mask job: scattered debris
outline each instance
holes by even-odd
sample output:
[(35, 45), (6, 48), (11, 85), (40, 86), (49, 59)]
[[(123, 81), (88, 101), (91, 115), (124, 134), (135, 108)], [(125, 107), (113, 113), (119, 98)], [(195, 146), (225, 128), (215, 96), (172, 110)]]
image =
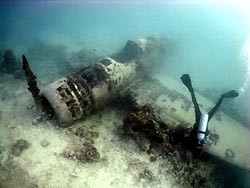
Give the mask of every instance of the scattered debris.
[(33, 109), (34, 105), (32, 104), (30, 105), (28, 105), (27, 108), (28, 109), (30, 110)]
[(85, 163), (88, 162), (98, 162), (100, 159), (100, 155), (96, 148), (91, 144), (85, 144), (81, 146), (79, 146), (74, 148), (69, 150), (69, 149), (64, 151), (62, 155), (66, 158), (70, 158), (69, 159)]
[(42, 122), (46, 122), (44, 121), (48, 120), (48, 117), (45, 112), (41, 112), (43, 113), (39, 113), (39, 115), (37, 117), (32, 120), (32, 125), (37, 125)]
[(68, 158), (77, 161), (85, 163), (88, 162), (98, 162), (100, 159), (100, 155), (94, 145), (94, 141), (99, 135), (97, 131), (95, 131), (93, 127), (91, 128), (85, 126), (82, 126), (78, 127), (72, 127), (68, 128), (69, 132), (74, 134), (75, 136), (80, 138), (81, 144), (79, 145), (74, 146), (71, 148), (66, 148), (62, 154), (65, 158)]
[(10, 152), (11, 154), (17, 157), (20, 156), (23, 151), (23, 150), (28, 149), (30, 144), (25, 140), (24, 139), (20, 139), (16, 141), (12, 146)]
[(233, 160), (235, 157), (235, 153), (232, 151), (234, 150), (232, 150), (228, 148), (227, 148), (225, 152), (225, 155), (226, 159), (231, 160)]
[(40, 143), (42, 147), (46, 148), (50, 143), (45, 139), (40, 142)]
[(152, 172), (147, 168), (145, 168), (143, 173), (144, 177), (143, 175), (144, 178), (149, 180), (152, 181), (154, 176)]
[(152, 155), (151, 157), (150, 155), (150, 161), (153, 162), (157, 160), (157, 156), (156, 155)]
[(211, 133), (209, 130), (208, 135), (208, 137), (212, 144), (217, 145), (217, 143), (219, 140), (219, 135), (216, 133)]
[(32, 120), (32, 125), (38, 125), (41, 121), (42, 123), (42, 116), (38, 115), (40, 116), (38, 116)]
[(95, 127), (87, 127), (83, 125), (79, 127), (71, 127), (67, 129), (74, 134), (76, 136), (80, 138), (81, 138), (84, 143), (90, 143), (94, 144), (94, 140), (99, 136), (99, 133), (93, 128)]
[(156, 180), (156, 178), (153, 174), (152, 171), (147, 168), (146, 168), (142, 171), (144, 172), (139, 173), (139, 180), (144, 179), (150, 181), (148, 182), (152, 182)]

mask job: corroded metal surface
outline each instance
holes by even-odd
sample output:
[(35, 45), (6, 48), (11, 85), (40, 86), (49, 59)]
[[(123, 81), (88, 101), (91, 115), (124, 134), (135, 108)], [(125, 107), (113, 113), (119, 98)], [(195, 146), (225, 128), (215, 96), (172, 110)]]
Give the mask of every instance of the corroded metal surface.
[(110, 58), (104, 58), (99, 62), (91, 66), (85, 68), (77, 72), (71, 74), (49, 85), (43, 89), (42, 94), (44, 100), (46, 99), (51, 106), (55, 112), (55, 115), (59, 122), (60, 126), (69, 126), (72, 122), (83, 118), (99, 109), (103, 108), (114, 99), (118, 96), (119, 90), (129, 83), (129, 80), (133, 80), (135, 74), (135, 70), (136, 66), (134, 62), (130, 62), (130, 64), (125, 65), (114, 60)]

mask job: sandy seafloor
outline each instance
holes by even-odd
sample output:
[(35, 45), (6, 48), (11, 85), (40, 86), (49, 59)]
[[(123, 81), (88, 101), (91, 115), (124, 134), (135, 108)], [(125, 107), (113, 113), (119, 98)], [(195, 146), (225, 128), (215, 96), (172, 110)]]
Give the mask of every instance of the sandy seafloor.
[[(11, 146), (17, 139), (25, 139), (30, 143), (30, 147), (26, 150), (18, 157), (14, 157), (10, 160), (15, 164), (15, 168), (11, 168), (2, 174), (8, 183), (3, 184), (12, 187), (32, 187), (36, 185), (40, 187), (88, 187), (92, 188), (105, 187), (176, 187), (172, 177), (166, 173), (165, 168), (160, 168), (166, 161), (159, 159), (152, 163), (149, 159), (149, 155), (139, 149), (133, 141), (123, 140), (120, 132), (123, 114), (118, 110), (108, 108), (101, 112), (73, 125), (74, 126), (81, 124), (88, 126), (93, 126), (97, 128), (99, 136), (96, 140), (95, 145), (100, 153), (101, 157), (101, 161), (96, 163), (81, 163), (66, 159), (60, 155), (64, 149), (78, 143), (77, 138), (71, 134), (67, 134), (63, 128), (59, 128), (50, 122), (42, 123), (38, 125), (32, 125), (32, 121), (37, 115), (36, 107), (29, 109), (28, 106), (34, 104), (30, 94), (27, 90), (26, 81), (16, 80), (10, 75), (4, 75), (1, 84), (1, 124), (0, 128), (1, 144), (2, 153), (1, 158), (3, 165), (8, 165), (7, 155), (9, 155)], [(144, 172), (145, 169), (149, 169), (155, 177), (151, 180), (139, 178), (139, 174)], [(45, 148), (41, 146), (41, 142), (46, 139), (50, 144)]]
[[(156, 161), (150, 162), (150, 156), (139, 148), (132, 139), (126, 139), (122, 134), (122, 120), (124, 117), (124, 112), (120, 109), (108, 107), (94, 115), (74, 124), (73, 126), (82, 126), (93, 127), (98, 131), (99, 135), (94, 145), (100, 153), (101, 159), (99, 162), (89, 163), (82, 163), (67, 159), (61, 155), (65, 149), (79, 144), (79, 139), (66, 131), (66, 129), (60, 128), (53, 122), (48, 121), (39, 123), (38, 125), (32, 125), (32, 120), (37, 117), (39, 112), (36, 108), (32, 97), (27, 88), (27, 84), (25, 79), (15, 79), (13, 75), (2, 74), (0, 82), (0, 116), (1, 158), (1, 162), (4, 167), (2, 172), (3, 185), (13, 188), (18, 187), (49, 187), (53, 188), (72, 187), (76, 188), (80, 187), (93, 188), (115, 188), (164, 187), (175, 188), (180, 186), (176, 177), (168, 170), (169, 164), (167, 160), (159, 157)], [(221, 129), (216, 130), (220, 133), (221, 140), (218, 147), (211, 151), (217, 155), (223, 155), (225, 148), (232, 143), (238, 143), (232, 147), (240, 149), (236, 155), (237, 163), (247, 168), (249, 152), (244, 149), (248, 145), (244, 142), (232, 141), (241, 137), (234, 132), (238, 130), (246, 139), (248, 129), (245, 136), (245, 129), (229, 129), (225, 132), (223, 128), (228, 127), (243, 126), (222, 113), (222, 119), (227, 120), (224, 122), (220, 122)], [(53, 65), (53, 71), (38, 73), (39, 84), (43, 87), (54, 80), (58, 79), (62, 75), (57, 73), (57, 67)], [(23, 151), (19, 157), (10, 156), (10, 148), (17, 139), (26, 139), (30, 145), (28, 149)], [(166, 76), (167, 84), (171, 88), (175, 88), (189, 97), (188, 93), (179, 81), (174, 80)], [(192, 124), (193, 120), (193, 113), (185, 114), (181, 109), (178, 101), (174, 104), (177, 111), (175, 115), (183, 118)], [(42, 68), (49, 62), (53, 64), (53, 60), (48, 57), (40, 58), (38, 52), (37, 56), (33, 56), (31, 60), (35, 60), (38, 66), (35, 70)], [(213, 104), (205, 99), (198, 96), (199, 101), (207, 106)], [(242, 177), (244, 181), (248, 179), (249, 174), (244, 172)], [(50, 144), (44, 148), (41, 143), (45, 140)], [(140, 177), (145, 171), (151, 172), (148, 176)], [(232, 177), (232, 181), (237, 181), (240, 177)], [(215, 119), (213, 125), (219, 124)], [(250, 186), (248, 181), (244, 187)], [(23, 50), (18, 49), (17, 55)], [(217, 128), (211, 127), (212, 131)], [(220, 146), (224, 149), (219, 151)]]
[[(79, 144), (79, 140), (74, 136), (66, 131), (66, 129), (60, 128), (52, 122), (42, 122), (37, 125), (32, 125), (32, 121), (38, 114), (35, 106), (30, 109), (30, 105), (34, 105), (33, 99), (27, 89), (26, 80), (14, 79), (13, 75), (2, 75), (0, 86), (1, 88), (1, 98), (0, 102), (1, 110), (1, 124), (0, 129), (1, 139), (1, 149), (3, 152), (1, 155), (2, 164), (8, 169), (4, 171), (5, 183), (10, 187), (88, 187), (92, 188), (105, 187), (172, 187), (181, 187), (177, 183), (176, 177), (167, 170), (168, 166), (166, 159), (159, 158), (154, 162), (149, 161), (150, 156), (145, 152), (140, 150), (133, 140), (123, 138), (121, 129), (124, 113), (120, 110), (112, 108), (108, 108), (95, 115), (89, 117), (85, 120), (76, 123), (72, 126), (81, 126), (94, 127), (99, 132), (99, 136), (95, 141), (95, 145), (101, 156), (101, 161), (94, 163), (81, 163), (64, 158), (61, 154), (65, 148)], [(18, 157), (12, 157), (7, 161), (11, 146), (17, 139), (26, 139), (31, 146)], [(144, 173), (145, 169), (151, 172), (152, 178), (140, 178), (140, 174)], [(45, 140), (50, 144), (45, 148), (40, 143)], [(229, 131), (226, 135), (235, 133)], [(221, 126), (227, 126), (223, 122)], [(172, 79), (168, 79), (169, 84)], [(223, 139), (223, 135), (220, 135)]]

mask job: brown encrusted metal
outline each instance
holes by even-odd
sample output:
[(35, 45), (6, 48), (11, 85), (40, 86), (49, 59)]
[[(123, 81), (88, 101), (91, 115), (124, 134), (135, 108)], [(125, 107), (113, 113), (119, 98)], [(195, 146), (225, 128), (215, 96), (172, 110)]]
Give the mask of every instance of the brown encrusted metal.
[(54, 112), (53, 113), (59, 122), (60, 126), (65, 127), (70, 125), (76, 120), (84, 118), (98, 110), (102, 109), (113, 100), (115, 100), (122, 86), (128, 83), (127, 80), (134, 78), (136, 64), (132, 63), (128, 65), (124, 65), (110, 58), (107, 58), (101, 61), (100, 61), (95, 64), (85, 68), (77, 72), (73, 73), (54, 82), (49, 85), (42, 90), (42, 96), (45, 102), (50, 105)]
[(41, 101), (40, 90), (37, 85), (36, 77), (31, 70), (28, 62), (25, 56), (26, 55), (22, 55), (23, 63), (23, 68), (26, 78), (26, 79), (28, 83), (28, 87), (29, 85), (28, 89), (31, 93), (37, 105), (41, 107)]
[(72, 94), (76, 99), (77, 97), (77, 103), (78, 107), (74, 110), (81, 114), (81, 116), (85, 116), (91, 112), (95, 111), (94, 110), (94, 104), (93, 95), (91, 91), (86, 83), (87, 82), (83, 79), (77, 74), (74, 74), (67, 76), (67, 83), (69, 86), (71, 90)]
[[(93, 99), (93, 94), (90, 87), (88, 85), (85, 79), (84, 79), (78, 74), (76, 73), (68, 76), (67, 75), (67, 79), (70, 80), (74, 83), (74, 88), (77, 89), (78, 94), (82, 96), (82, 97), (85, 102), (87, 98), (88, 99), (90, 99), (86, 101), (88, 102), (89, 104), (89, 100), (93, 106), (95, 105), (94, 98)], [(86, 102), (85, 103), (84, 101), (83, 106), (86, 106)]]
[[(61, 96), (61, 100), (66, 104), (72, 116), (73, 120), (76, 120), (82, 118), (87, 115), (88, 115), (92, 112), (95, 111), (95, 103), (91, 87), (95, 86), (100, 80), (104, 80), (106, 78), (105, 76), (103, 67), (99, 67), (95, 66), (93, 70), (93, 67), (88, 67), (80, 71), (67, 76), (65, 84), (64, 84), (57, 88), (57, 90)], [(102, 71), (102, 76), (96, 73), (100, 72), (99, 73)]]
[(89, 87), (92, 88), (97, 85), (102, 81), (106, 79), (108, 76), (105, 70), (101, 65), (97, 64), (95, 64), (95, 65), (87, 67), (83, 69), (77, 73), (75, 74), (79, 74), (86, 82)]

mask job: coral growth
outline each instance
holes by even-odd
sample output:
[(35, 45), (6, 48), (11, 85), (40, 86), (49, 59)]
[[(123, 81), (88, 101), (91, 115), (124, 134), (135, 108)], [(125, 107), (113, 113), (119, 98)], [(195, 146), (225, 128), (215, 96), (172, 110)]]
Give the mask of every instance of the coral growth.
[(98, 137), (98, 131), (97, 133), (94, 129), (83, 126), (75, 128), (69, 128), (68, 130), (81, 140), (79, 145), (74, 146), (71, 148), (66, 148), (62, 154), (65, 158), (69, 158), (69, 159), (85, 163), (88, 162), (98, 162), (100, 159), (100, 155), (94, 145), (94, 139)]
[(100, 155), (96, 148), (91, 144), (82, 144), (84, 145), (71, 149), (73, 150), (66, 150), (63, 152), (63, 156), (66, 158), (68, 158), (77, 161), (85, 163), (88, 162), (98, 162), (100, 159)]
[(123, 120), (124, 123), (123, 128), (126, 134), (131, 134), (133, 135), (137, 134), (141, 134), (146, 138), (152, 142), (156, 142), (161, 143), (166, 146), (169, 142), (169, 137), (167, 133), (167, 125), (159, 119), (157, 119), (153, 111), (153, 109), (149, 106), (143, 106), (137, 108), (131, 113)]
[(10, 153), (15, 156), (17, 157), (20, 156), (23, 151), (24, 150), (28, 148), (29, 147), (29, 143), (27, 141), (23, 139), (20, 139), (16, 141), (11, 148)]
[(190, 132), (189, 130), (181, 127), (182, 126), (174, 127), (166, 124), (158, 117), (154, 113), (154, 112), (150, 106), (142, 106), (136, 108), (129, 113), (127, 117), (123, 121), (123, 129), (126, 135), (131, 137), (140, 145), (141, 149), (145, 150), (151, 155), (150, 160), (151, 162), (155, 161), (159, 157), (164, 158), (167, 162), (166, 171), (173, 175), (176, 179), (177, 184), (181, 185), (185, 187), (211, 187), (210, 176), (214, 169), (214, 165), (205, 158), (208, 155), (204, 155), (203, 161), (195, 157), (192, 152), (188, 149), (188, 145), (189, 141), (188, 136)]
[(130, 135), (137, 137), (141, 137), (141, 136), (147, 139), (151, 144), (152, 145), (156, 145), (160, 144), (166, 146), (170, 150), (173, 144), (175, 145), (180, 143), (184, 143), (187, 141), (186, 136), (189, 132), (189, 130), (185, 129), (180, 126), (177, 128), (172, 127), (164, 123), (160, 118), (155, 115), (152, 107), (148, 105), (144, 105), (146, 106), (141, 106), (134, 108), (134, 110), (130, 112), (128, 116), (123, 120), (123, 129), (125, 133), (125, 134)]

